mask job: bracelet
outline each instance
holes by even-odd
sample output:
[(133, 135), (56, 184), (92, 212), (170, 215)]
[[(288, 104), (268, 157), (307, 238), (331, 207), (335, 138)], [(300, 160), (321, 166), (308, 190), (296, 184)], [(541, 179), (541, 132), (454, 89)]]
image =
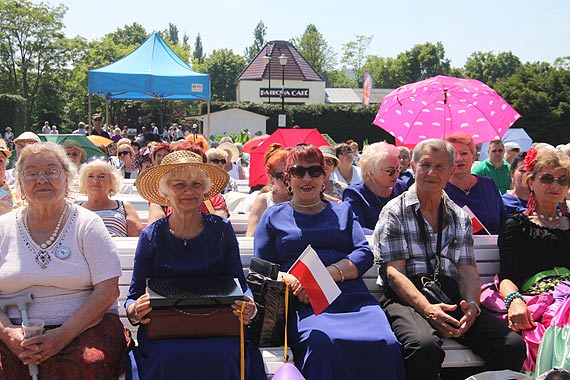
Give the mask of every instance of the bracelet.
[(505, 298), (504, 305), (506, 310), (508, 310), (511, 304), (514, 300), (518, 298), (523, 299), (523, 298), (522, 294), (517, 291), (516, 291), (509, 293)]
[(477, 311), (477, 316), (476, 314), (477, 318), (481, 313), (481, 309), (477, 302), (475, 301), (469, 301), (468, 303), (474, 306), (475, 306), (475, 307)]
[(343, 272), (340, 268), (336, 263), (332, 263), (334, 264), (331, 264), (331, 266), (337, 269), (341, 276), (341, 281), (339, 282), (344, 282), (345, 278)]

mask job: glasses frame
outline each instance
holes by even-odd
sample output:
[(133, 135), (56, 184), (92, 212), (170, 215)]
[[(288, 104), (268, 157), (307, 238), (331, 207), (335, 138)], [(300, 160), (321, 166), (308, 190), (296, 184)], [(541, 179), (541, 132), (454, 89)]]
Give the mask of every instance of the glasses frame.
[(276, 179), (281, 181), (284, 180), (284, 172), (276, 172), (274, 173), (270, 173), (271, 176)]
[(402, 170), (402, 166), (398, 166), (398, 167), (390, 169), (383, 169), (382, 172), (390, 177), (394, 176), (396, 173), (400, 173)]
[(129, 154), (130, 156), (131, 152), (129, 151), (120, 151), (122, 152), (117, 152), (117, 155), (118, 157)]
[(300, 166), (296, 165), (289, 168), (288, 173), (291, 177), (299, 179), (304, 178), (307, 172), (311, 178), (318, 178), (326, 174), (323, 166), (315, 165), (308, 167)]
[[(42, 170), (28, 169), (21, 171), (22, 176), (25, 180), (32, 181), (36, 181), (40, 178), (42, 174), (49, 180), (54, 180), (60, 178), (62, 172), (64, 172), (64, 169), (58, 168), (53, 167), (46, 170)], [(33, 175), (37, 175), (34, 179)], [(26, 171), (28, 172), (26, 175)], [(32, 174), (32, 176), (29, 175)]]
[(570, 177), (566, 175), (562, 175), (558, 177), (556, 177), (551, 174), (545, 173), (546, 174), (541, 174), (538, 178), (541, 184), (550, 185), (554, 184), (554, 182), (557, 182), (559, 186), (565, 187), (570, 186)]
[(225, 165), (227, 162), (227, 160), (225, 159), (213, 159), (209, 162), (215, 164), (221, 164)]

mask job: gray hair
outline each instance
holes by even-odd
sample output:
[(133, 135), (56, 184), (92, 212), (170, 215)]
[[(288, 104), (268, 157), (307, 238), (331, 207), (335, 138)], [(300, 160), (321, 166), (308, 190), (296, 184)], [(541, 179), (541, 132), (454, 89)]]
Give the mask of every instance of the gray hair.
[(362, 171), (362, 178), (365, 179), (371, 174), (379, 170), (383, 160), (391, 155), (397, 159), (399, 152), (395, 146), (385, 142), (378, 142), (366, 146), (363, 151), (358, 164)]
[(423, 153), (427, 150), (431, 150), (438, 151), (445, 150), (447, 153), (450, 165), (452, 168), (455, 164), (455, 151), (451, 143), (445, 141), (440, 139), (432, 138), (421, 141), (415, 146), (413, 151), (412, 158), (412, 162), (417, 165)]
[(112, 196), (116, 194), (120, 191), (121, 185), (123, 181), (123, 177), (119, 171), (119, 170), (114, 167), (106, 161), (99, 160), (95, 160), (91, 162), (82, 166), (79, 172), (79, 192), (86, 195), (86, 185), (87, 175), (91, 172), (96, 170), (100, 170), (108, 174), (110, 181), (111, 185), (111, 189), (108, 195)]
[(22, 150), (17, 162), (16, 167), (14, 172), (16, 181), (16, 188), (18, 193), (23, 194), (20, 182), (23, 178), (22, 173), (25, 169), (26, 161), (30, 156), (37, 155), (43, 156), (47, 154), (53, 155), (61, 164), (67, 179), (68, 186), (65, 193), (69, 193), (71, 184), (73, 179), (77, 173), (77, 169), (75, 165), (68, 157), (65, 150), (62, 146), (52, 142), (40, 142), (34, 144), (28, 145)]
[(208, 160), (209, 161), (213, 159), (219, 159), (224, 158), (229, 161), (229, 154), (226, 150), (218, 148), (211, 148), (206, 151), (206, 155)]

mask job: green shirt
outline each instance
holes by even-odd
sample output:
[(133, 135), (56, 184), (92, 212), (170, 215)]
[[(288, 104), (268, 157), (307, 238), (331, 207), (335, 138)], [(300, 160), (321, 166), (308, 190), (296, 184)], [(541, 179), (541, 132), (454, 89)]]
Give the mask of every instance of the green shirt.
[(497, 169), (490, 161), (490, 159), (486, 159), (478, 164), (477, 166), (472, 169), (472, 174), (483, 176), (486, 176), (492, 178), (499, 189), (500, 193), (503, 194), (507, 192), (510, 188), (511, 183), (510, 170), (510, 164), (505, 160), (503, 160), (503, 163), (500, 168)]

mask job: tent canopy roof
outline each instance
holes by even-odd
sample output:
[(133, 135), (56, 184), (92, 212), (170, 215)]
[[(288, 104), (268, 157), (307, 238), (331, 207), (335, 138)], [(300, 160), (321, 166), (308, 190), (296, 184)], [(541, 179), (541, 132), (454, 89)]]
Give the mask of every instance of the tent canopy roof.
[(210, 100), (210, 83), (208, 74), (197, 73), (174, 53), (158, 33), (154, 32), (142, 45), (128, 55), (113, 63), (95, 70), (88, 70), (88, 93), (111, 99), (136, 99), (145, 100), (156, 99), (179, 100)]

